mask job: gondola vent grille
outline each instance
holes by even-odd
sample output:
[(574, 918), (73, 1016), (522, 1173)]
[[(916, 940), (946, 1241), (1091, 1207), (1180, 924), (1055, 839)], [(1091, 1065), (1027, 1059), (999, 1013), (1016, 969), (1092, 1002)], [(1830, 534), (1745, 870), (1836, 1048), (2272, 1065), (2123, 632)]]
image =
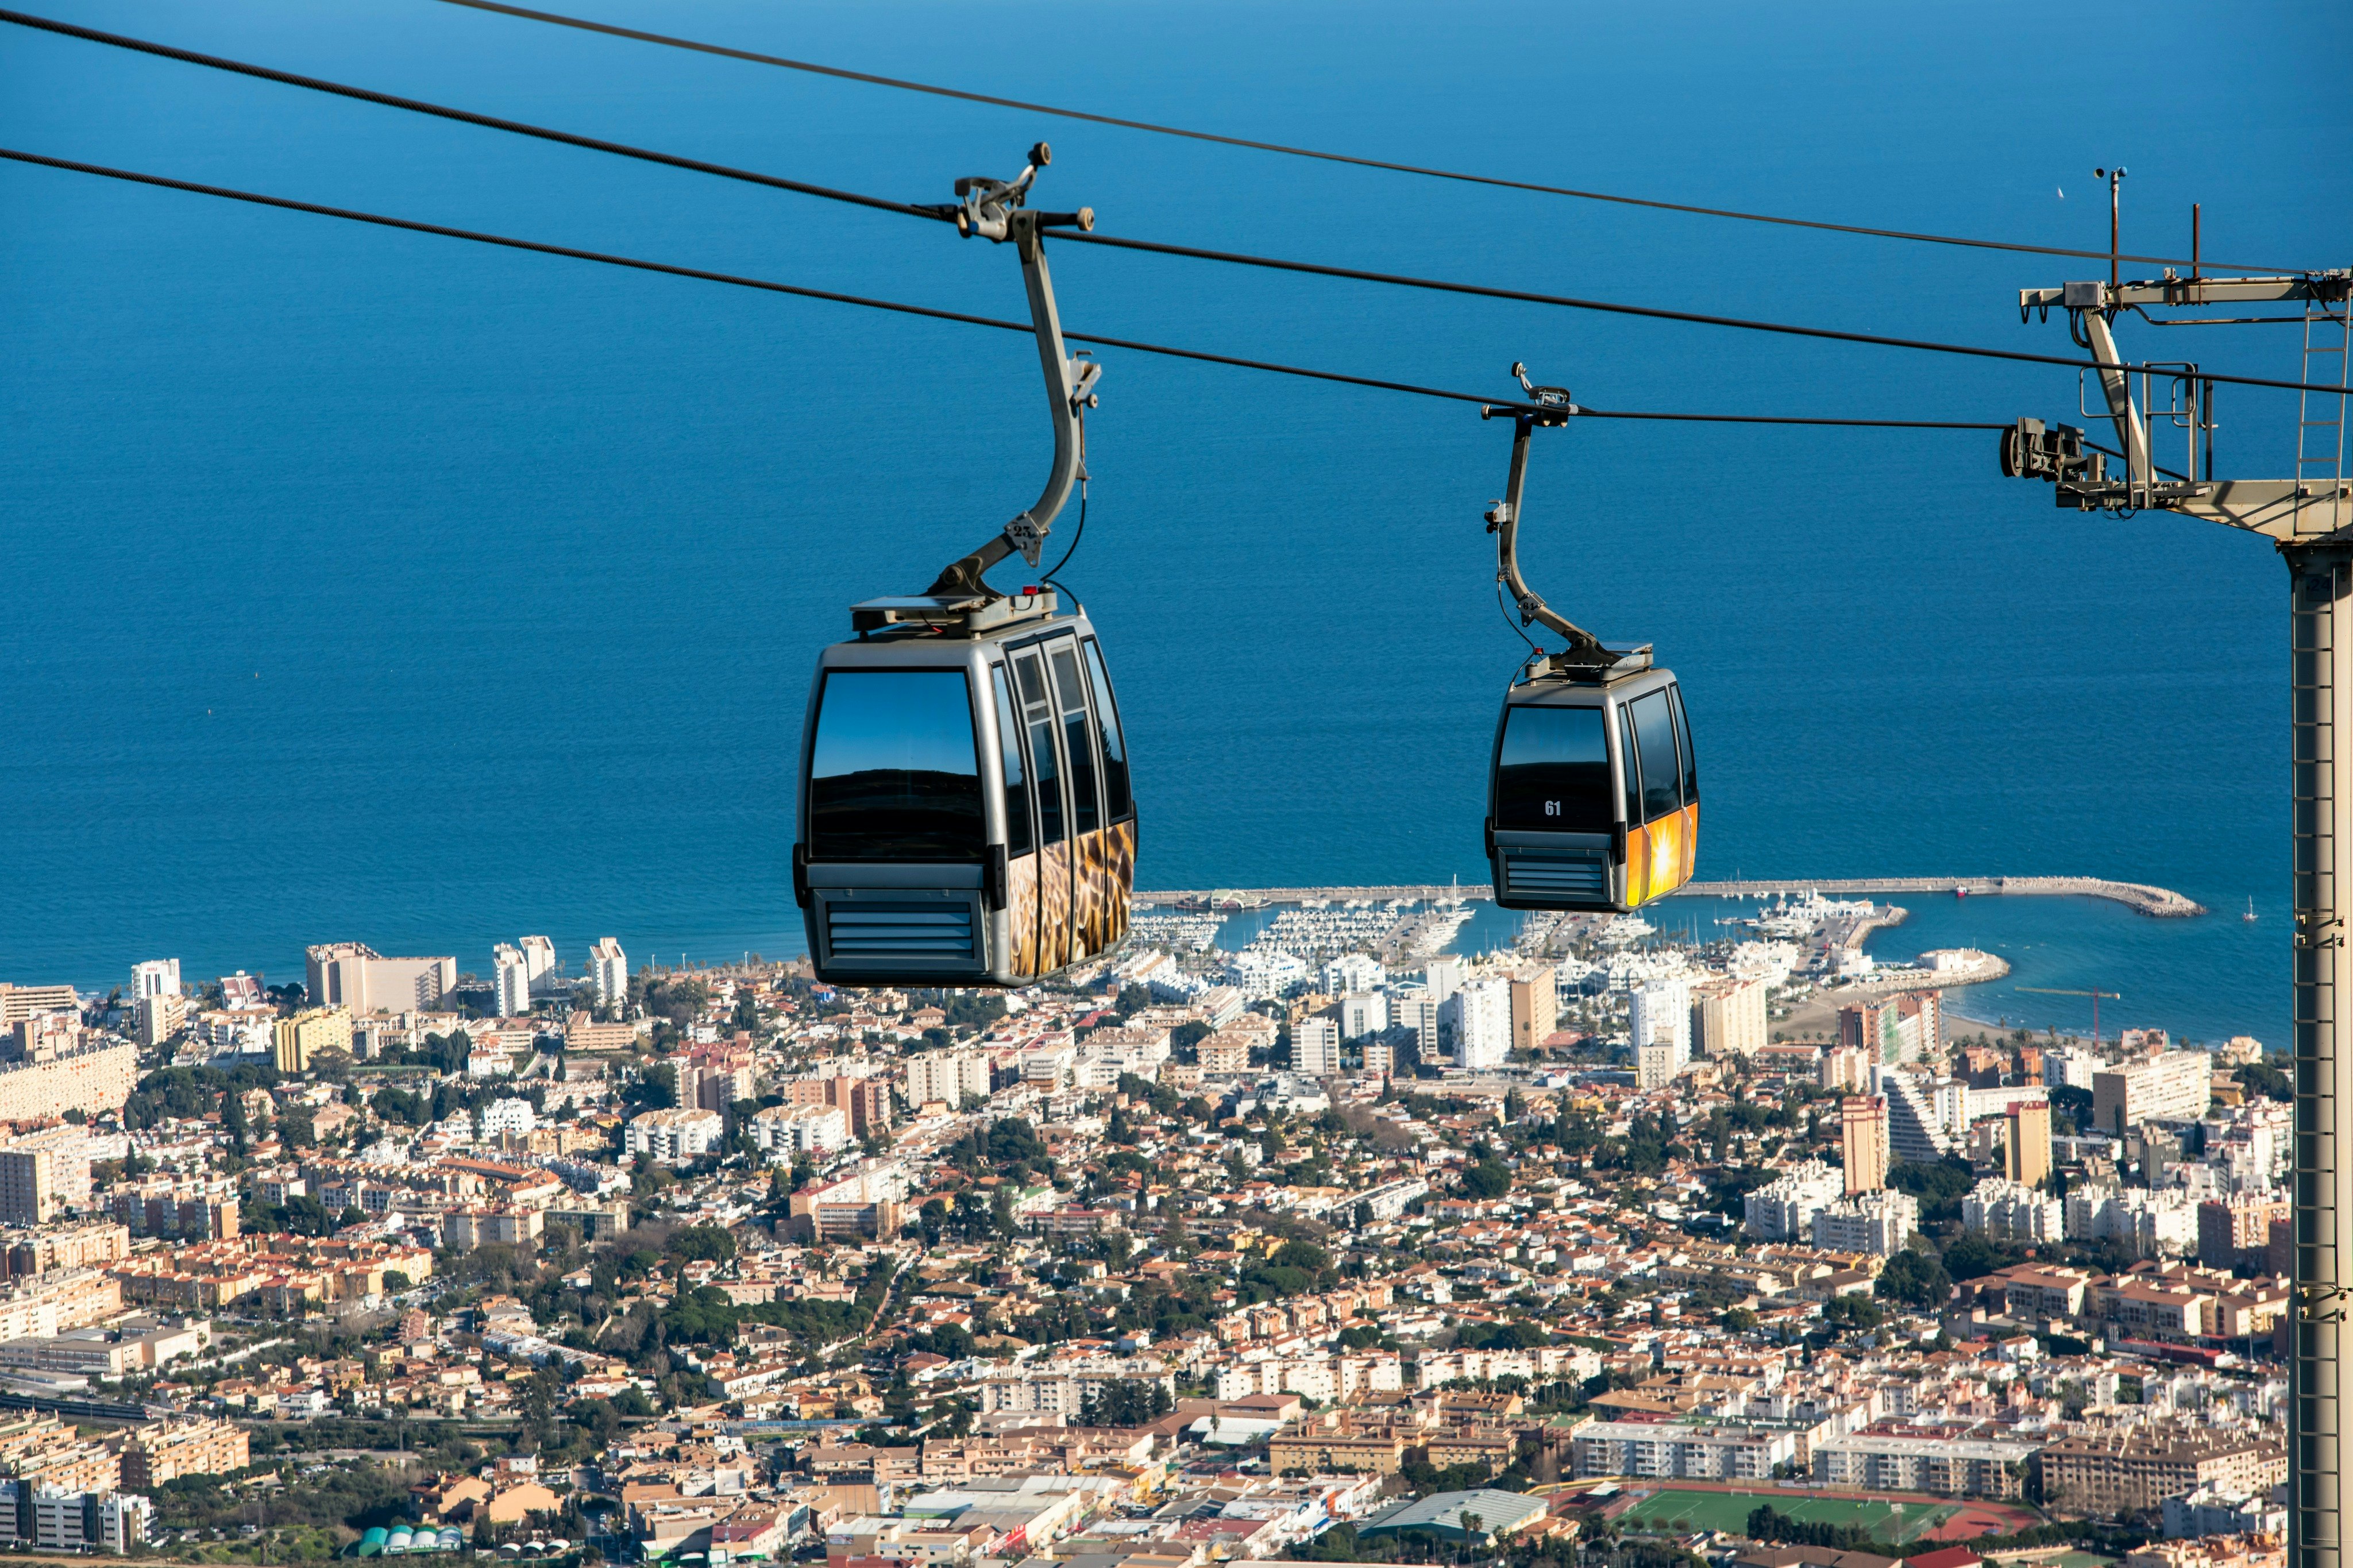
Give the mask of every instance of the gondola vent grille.
[(829, 900), (827, 907), (827, 928), (829, 949), (836, 960), (971, 959), (975, 952), (974, 911), (967, 903), (871, 903)]
[(1509, 853), (1504, 859), (1507, 888), (1514, 896), (1605, 900), (1610, 893), (1606, 859), (1599, 855)]

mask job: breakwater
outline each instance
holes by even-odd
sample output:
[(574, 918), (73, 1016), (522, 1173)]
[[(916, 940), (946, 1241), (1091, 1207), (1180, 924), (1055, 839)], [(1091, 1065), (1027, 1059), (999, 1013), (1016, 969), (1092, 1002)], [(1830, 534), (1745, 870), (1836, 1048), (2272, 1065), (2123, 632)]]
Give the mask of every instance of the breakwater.
[(1688, 884), (1674, 896), (1754, 897), (1861, 893), (1950, 893), (1961, 896), (2073, 896), (2100, 898), (2118, 902), (2153, 918), (2185, 918), (2206, 914), (2206, 909), (2180, 893), (2158, 887), (2087, 877), (2036, 876), (2029, 877), (1900, 878), (1811, 880), (1740, 880)]
[[(2098, 898), (2116, 901), (2152, 918), (2185, 918), (2206, 914), (2205, 908), (2178, 892), (2158, 887), (2087, 877), (2032, 876), (2025, 877), (1915, 877), (1694, 882), (1668, 896), (1753, 897), (1890, 893), (1947, 893), (1958, 896), (2068, 896)], [(1488, 884), (1342, 886), (1150, 891), (1134, 894), (1136, 907), (1243, 909), (1311, 900), (1430, 901), (1493, 900), (1493, 889)]]

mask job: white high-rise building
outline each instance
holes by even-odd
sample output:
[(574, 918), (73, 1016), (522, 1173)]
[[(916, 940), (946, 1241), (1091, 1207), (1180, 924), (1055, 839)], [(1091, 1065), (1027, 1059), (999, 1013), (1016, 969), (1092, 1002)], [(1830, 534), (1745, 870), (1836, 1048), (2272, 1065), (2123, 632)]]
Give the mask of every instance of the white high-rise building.
[(1370, 991), (1386, 980), (1386, 971), (1377, 960), (1364, 953), (1352, 952), (1336, 956), (1324, 966), (1321, 977), (1323, 989), (1329, 994), (1337, 995)]
[(499, 1099), (480, 1109), (477, 1114), (482, 1136), (493, 1138), (502, 1133), (527, 1135), (536, 1127), (536, 1114), (530, 1101), (522, 1099)]
[(177, 996), (181, 994), (180, 961), (174, 958), (145, 961), (133, 965), (130, 1000), (132, 1005), (144, 999), (156, 996)]
[(1314, 1016), (1303, 1019), (1293, 1026), (1293, 1066), (1295, 1073), (1319, 1078), (1335, 1076), (1340, 1070), (1340, 1026), (1328, 1017)]
[(1426, 991), (1416, 988), (1400, 994), (1391, 1000), (1392, 1019), (1398, 1026), (1414, 1030), (1419, 1059), (1435, 1066), (1440, 1057), (1440, 1003)]
[(1442, 1016), (1451, 1016), (1453, 1024), (1455, 1065), (1464, 1070), (1490, 1070), (1505, 1063), (1511, 1047), (1512, 1026), (1509, 982), (1498, 977), (1463, 983), (1443, 1005)]
[(1458, 959), (1433, 959), (1425, 969), (1424, 976), (1430, 1001), (1440, 1005), (1446, 1003), (1462, 984), (1463, 963)]
[(1891, 1257), (1905, 1248), (1918, 1222), (1918, 1200), (1898, 1190), (1876, 1190), (1842, 1197), (1815, 1212), (1811, 1219), (1812, 1245), (1821, 1250)]
[(2062, 1200), (2001, 1177), (1989, 1177), (1978, 1183), (1962, 1205), (1963, 1226), (1967, 1230), (1986, 1234), (2001, 1240), (2035, 1244), (2055, 1244), (2064, 1238), (2064, 1205)]
[(1340, 1003), (1338, 1026), (1341, 1038), (1351, 1040), (1379, 1033), (1389, 1026), (1388, 999), (1384, 993), (1368, 993), (1345, 996)]
[(1806, 1242), (1810, 1238), (1814, 1216), (1843, 1195), (1843, 1173), (1819, 1161), (1810, 1160), (1788, 1170), (1771, 1182), (1746, 1194), (1744, 1224), (1748, 1234), (1761, 1240)]
[(560, 974), (552, 941), (543, 934), (522, 937), (517, 945), (524, 960), (528, 985), (535, 993), (543, 993), (556, 982)]
[(628, 962), (617, 938), (608, 936), (599, 939), (592, 950), (590, 964), (591, 975), (600, 1005), (619, 1005), (628, 997)]
[(1641, 1048), (1656, 1043), (1670, 1047), (1671, 1071), (1679, 1070), (1691, 1060), (1691, 1005), (1688, 982), (1678, 979), (1651, 982), (1630, 992), (1629, 1002), (1630, 1046), (1639, 1055)]
[(1892, 1155), (1897, 1160), (1935, 1161), (1954, 1149), (1954, 1141), (1946, 1127), (1934, 1080), (1916, 1073), (1873, 1062), (1869, 1068), (1869, 1092), (1886, 1098), (1889, 1109), (1889, 1137)]
[(499, 943), (494, 946), (493, 958), (496, 1003), (499, 1016), (509, 1017), (527, 1015), (531, 1009), (528, 961), (513, 944)]
[(977, 1051), (951, 1052), (921, 1052), (906, 1058), (906, 1097), (911, 1106), (918, 1107), (929, 1101), (943, 1102), (952, 1109), (959, 1107), (966, 1094), (986, 1100), (992, 1092), (992, 1068), (988, 1056)]

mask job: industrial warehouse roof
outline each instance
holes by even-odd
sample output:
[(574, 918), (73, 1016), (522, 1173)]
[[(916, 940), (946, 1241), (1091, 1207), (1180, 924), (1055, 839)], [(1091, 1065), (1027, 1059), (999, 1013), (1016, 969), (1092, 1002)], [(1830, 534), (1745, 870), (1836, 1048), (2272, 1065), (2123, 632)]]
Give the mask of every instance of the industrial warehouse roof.
[(1359, 1536), (1418, 1530), (1461, 1538), (1468, 1537), (1462, 1522), (1465, 1514), (1474, 1517), (1482, 1532), (1501, 1533), (1509, 1531), (1548, 1511), (1545, 1500), (1495, 1489), (1440, 1492), (1388, 1509), (1358, 1528)]

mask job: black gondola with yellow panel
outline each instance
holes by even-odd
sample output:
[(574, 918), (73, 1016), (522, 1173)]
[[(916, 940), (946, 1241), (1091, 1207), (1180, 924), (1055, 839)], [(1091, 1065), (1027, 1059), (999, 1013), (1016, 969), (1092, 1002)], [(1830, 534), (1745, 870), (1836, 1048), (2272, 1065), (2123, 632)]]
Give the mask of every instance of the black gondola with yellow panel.
[(923, 595), (869, 600), (852, 607), (853, 637), (821, 653), (805, 724), (793, 878), (817, 976), (832, 984), (1019, 986), (1114, 945), (1126, 931), (1136, 853), (1136, 814), (1125, 740), (1099, 636), (1082, 609), (1064, 610), (1050, 583), (1000, 594), (982, 574), (1017, 552), (1035, 568), (1047, 532), (1084, 474), (1083, 411), (1093, 404), (1098, 366), (1066, 354), (1042, 244), (1046, 228), (1092, 226), (1092, 213), (1048, 214), (1026, 209), (1026, 192), (1049, 154), (1041, 142), (1016, 181), (959, 181), (956, 219), (963, 233), (1016, 244), (1025, 276), (1055, 436), (1053, 466), (1040, 500), (979, 550), (949, 566)]
[(1564, 425), (1578, 412), (1566, 389), (1534, 385), (1515, 363), (1527, 403), (1482, 408), (1482, 416), (1511, 415), (1516, 424), (1506, 494), (1486, 515), (1497, 541), (1499, 584), (1514, 600), (1523, 626), (1539, 624), (1567, 639), (1562, 652), (1533, 651), (1508, 688), (1494, 735), (1485, 837), (1497, 903), (1512, 909), (1630, 911), (1687, 883), (1694, 874), (1699, 816), (1697, 769), (1681, 690), (1672, 672), (1654, 666), (1650, 645), (1607, 645), (1552, 610), (1524, 581), (1515, 554), (1529, 446), (1535, 430)]

